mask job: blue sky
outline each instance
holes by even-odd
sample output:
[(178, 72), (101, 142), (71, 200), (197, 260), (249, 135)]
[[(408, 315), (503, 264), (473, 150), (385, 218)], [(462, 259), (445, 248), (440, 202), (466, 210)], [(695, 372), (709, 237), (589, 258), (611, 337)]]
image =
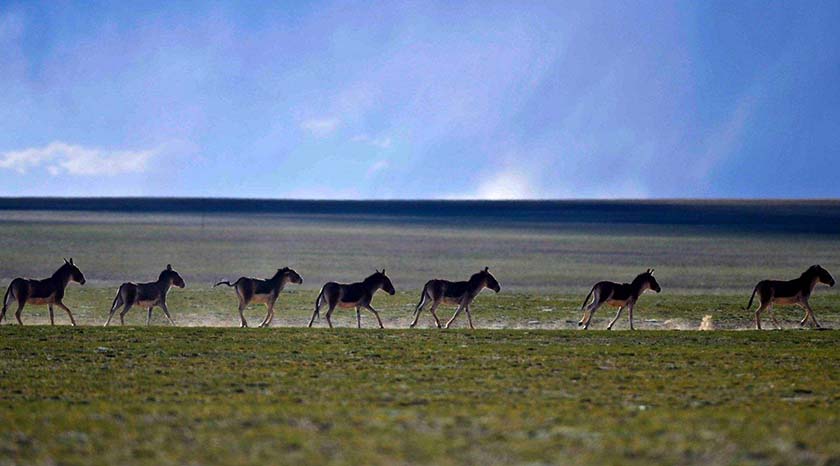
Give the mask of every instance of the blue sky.
[(699, 2), (314, 2), (108, 2), (6, 1), (0, 7), (0, 195), (143, 195), (290, 198), (485, 198), (840, 197), (840, 2), (703, 1)]

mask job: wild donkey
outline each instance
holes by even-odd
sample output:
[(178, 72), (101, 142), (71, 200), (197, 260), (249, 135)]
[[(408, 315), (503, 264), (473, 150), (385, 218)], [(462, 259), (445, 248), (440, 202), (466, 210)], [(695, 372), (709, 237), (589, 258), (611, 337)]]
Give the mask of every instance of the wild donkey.
[(835, 280), (827, 270), (818, 265), (812, 265), (797, 278), (789, 281), (767, 280), (760, 281), (755, 287), (748, 304), (745, 310), (749, 310), (752, 305), (754, 297), (758, 292), (760, 305), (755, 312), (755, 328), (761, 330), (760, 315), (762, 311), (767, 310), (773, 322), (777, 328), (782, 329), (772, 311), (773, 304), (788, 305), (799, 305), (805, 309), (805, 316), (800, 322), (800, 326), (804, 326), (810, 316), (815, 328), (821, 328), (820, 324), (816, 321), (813, 310), (810, 306), (808, 301), (814, 289), (819, 282), (831, 287), (835, 286)]
[(23, 325), (20, 317), (25, 304), (48, 305), (51, 325), (54, 325), (54, 316), (53, 305), (58, 306), (66, 311), (73, 326), (76, 324), (70, 309), (62, 303), (66, 287), (71, 280), (83, 285), (86, 281), (84, 275), (74, 263), (72, 257), (70, 260), (64, 259), (64, 264), (49, 278), (41, 280), (27, 279), (19, 277), (14, 279), (8, 287), (4, 297), (2, 311), (0, 311), (0, 323), (6, 314), (7, 308), (13, 300), (17, 302), (16, 319), (19, 324)]
[(376, 316), (380, 328), (384, 328), (379, 314), (370, 304), (375, 292), (382, 289), (391, 295), (395, 295), (395, 290), (390, 280), (385, 274), (384, 269), (365, 278), (363, 282), (348, 284), (341, 284), (333, 282), (329, 282), (324, 285), (316, 299), (314, 312), (307, 327), (312, 327), (314, 320), (320, 316), (320, 308), (325, 302), (329, 306), (325, 316), (330, 328), (332, 328), (331, 315), (336, 306), (347, 308), (355, 307), (357, 319), (357, 326), (361, 329), (361, 318), (360, 309), (363, 307), (369, 310)]
[(273, 277), (266, 279), (261, 279), (242, 277), (232, 283), (228, 281), (221, 281), (215, 284), (214, 287), (224, 284), (230, 287), (234, 287), (239, 301), (240, 328), (249, 327), (242, 311), (252, 302), (266, 304), (267, 314), (259, 327), (265, 327), (271, 324), (275, 314), (274, 309), (274, 304), (287, 283), (302, 284), (304, 279), (291, 268), (285, 267), (276, 271)]
[(134, 284), (130, 282), (123, 283), (119, 288), (110, 310), (109, 316), (104, 326), (108, 326), (118, 308), (123, 305), (123, 309), (119, 315), (121, 325), (124, 325), (124, 317), (134, 305), (147, 309), (147, 315), (146, 326), (150, 325), (153, 306), (160, 306), (171, 325), (175, 325), (171, 317), (166, 304), (166, 297), (169, 290), (173, 285), (179, 288), (185, 288), (185, 282), (169, 263), (160, 274), (156, 282)]
[[(662, 289), (653, 276), (654, 269), (649, 269), (644, 273), (640, 274), (629, 284), (622, 284), (606, 281), (599, 282), (595, 284), (585, 299), (580, 311), (586, 310), (578, 325), (588, 329), (594, 312), (605, 303), (619, 308), (614, 318), (606, 328), (610, 331), (618, 319), (623, 309), (627, 306), (629, 314), (630, 329), (634, 331), (633, 318), (633, 309), (638, 299), (646, 290), (651, 289), (658, 294)], [(587, 308), (590, 296), (594, 298)]]
[(414, 312), (414, 320), (410, 325), (411, 329), (416, 326), (420, 315), (428, 300), (432, 300), (432, 305), (429, 310), (433, 317), (438, 328), (442, 328), (440, 322), (435, 312), (440, 303), (453, 304), (458, 305), (454, 315), (446, 324), (447, 329), (463, 309), (467, 313), (470, 329), (474, 328), (470, 311), (470, 305), (475, 298), (484, 288), (488, 288), (498, 293), (500, 289), (500, 284), (486, 266), (484, 270), (472, 275), (468, 281), (451, 282), (446, 280), (434, 279), (427, 282), (424, 286), (420, 300)]

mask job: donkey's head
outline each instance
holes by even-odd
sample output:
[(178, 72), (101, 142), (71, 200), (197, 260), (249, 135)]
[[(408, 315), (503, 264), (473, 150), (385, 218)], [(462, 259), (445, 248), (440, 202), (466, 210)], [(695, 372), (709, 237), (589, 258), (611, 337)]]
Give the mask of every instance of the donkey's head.
[(64, 263), (60, 270), (64, 269), (64, 272), (69, 276), (70, 280), (77, 282), (81, 285), (85, 284), (86, 280), (82, 272), (74, 263), (72, 258), (68, 259), (70, 260), (64, 259)]
[(645, 289), (650, 289), (657, 293), (661, 292), (661, 288), (656, 280), (653, 275), (654, 269), (650, 268), (645, 272), (639, 275), (634, 279), (634, 283), (644, 292)]
[(285, 277), (288, 282), (295, 284), (303, 284), (303, 279), (295, 270), (288, 267), (281, 268), (283, 269), (278, 269), (278, 274)]
[(814, 277), (821, 283), (825, 284), (831, 287), (835, 286), (835, 280), (831, 274), (825, 269), (819, 265), (813, 265), (805, 272), (810, 274)]
[(376, 270), (376, 273), (367, 278), (369, 279), (367, 280), (374, 279), (380, 283), (382, 283), (380, 287), (390, 295), (395, 295), (395, 289), (392, 283), (389, 278), (385, 274), (385, 269), (381, 270), (383, 271)]
[(500, 292), (500, 285), (496, 278), (489, 272), (489, 266), (484, 268), (472, 277), (476, 277), (484, 283), (486, 287), (496, 292), (496, 293)]
[(174, 286), (181, 288), (185, 288), (185, 282), (178, 272), (172, 268), (171, 264), (167, 264), (166, 268), (160, 273), (159, 277), (159, 281), (171, 283)]

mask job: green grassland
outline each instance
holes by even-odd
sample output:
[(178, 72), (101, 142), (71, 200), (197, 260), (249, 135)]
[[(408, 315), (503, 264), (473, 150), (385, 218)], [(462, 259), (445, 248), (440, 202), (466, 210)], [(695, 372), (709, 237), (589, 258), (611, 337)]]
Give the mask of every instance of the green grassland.
[[(753, 313), (743, 310), (755, 283), (762, 278), (793, 278), (813, 262), (840, 271), (840, 239), (836, 235), (742, 232), (670, 225), (486, 224), (278, 215), (169, 215), (68, 212), (0, 212), (0, 286), (16, 276), (45, 277), (71, 255), (88, 277), (86, 286), (70, 285), (65, 299), (82, 327), (72, 329), (64, 312), (56, 310), (57, 327), (49, 327), (45, 306), (28, 306), (22, 315), (26, 326), (0, 325), (0, 464), (652, 464), (840, 464), (840, 330), (799, 330), (800, 308), (776, 309), (786, 331), (750, 331)], [(467, 330), (463, 314), (451, 331), (430, 330), (431, 315), (423, 313), (420, 329), (406, 330), (423, 283), (432, 277), (463, 279), (486, 264), (502, 283), (502, 293), (482, 292), (472, 307), (477, 330)], [(664, 292), (642, 296), (635, 315), (638, 331), (629, 333), (626, 314), (613, 332), (577, 330), (580, 304), (593, 282), (604, 279), (626, 281), (652, 266)], [(393, 297), (380, 292), (374, 300), (388, 329), (379, 331), (371, 314), (363, 313), (363, 330), (355, 330), (355, 314), (338, 309), (331, 331), (322, 317), (314, 329), (305, 329), (319, 286), (328, 280), (354, 281), (384, 266), (399, 292)], [(280, 299), (273, 329), (236, 329), (238, 322), (234, 291), (211, 283), (240, 276), (268, 276), (286, 264), (305, 276), (303, 286), (290, 286)], [(171, 328), (156, 309), (151, 327), (144, 327), (145, 312), (133, 309), (125, 327), (100, 328), (120, 282), (152, 280), (170, 262), (187, 280), (187, 289), (171, 291), (168, 302), (178, 328)], [(821, 324), (840, 329), (840, 289), (819, 287), (811, 301)], [(593, 329), (604, 329), (615, 310), (603, 307), (593, 321)], [(245, 315), (253, 326), (264, 316), (264, 306), (251, 306)], [(697, 329), (705, 315), (720, 332), (674, 331)], [(439, 317), (447, 320), (455, 309), (442, 306)]]
[(314, 329), (125, 328), (16, 327), (0, 327), (0, 464), (402, 464), (503, 464), (507, 463), (554, 464), (836, 464), (840, 461), (837, 332), (577, 332), (502, 330), (477, 331)]

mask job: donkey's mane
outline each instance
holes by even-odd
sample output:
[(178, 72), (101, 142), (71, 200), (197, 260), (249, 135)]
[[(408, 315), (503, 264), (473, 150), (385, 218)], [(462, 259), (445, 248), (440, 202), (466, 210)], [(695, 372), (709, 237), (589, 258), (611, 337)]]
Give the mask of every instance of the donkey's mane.
[(174, 273), (174, 271), (166, 269), (159, 274), (159, 276), (158, 281), (162, 282), (168, 279), (166, 278), (173, 273)]
[(64, 271), (69, 271), (69, 269), (76, 266), (74, 266), (67, 262), (66, 262), (53, 273), (52, 277), (56, 277), (61, 275), (66, 272)]
[(647, 281), (648, 277), (652, 276), (649, 272), (645, 272), (636, 276), (632, 282), (634, 285), (642, 283), (643, 281)]
[(480, 272), (475, 273), (470, 277), (469, 281), (470, 283), (474, 283), (484, 278), (485, 274), (488, 272), (484, 271), (480, 271)]
[(374, 281), (375, 280), (379, 280), (384, 281), (383, 279), (384, 275), (380, 272), (375, 272), (377, 273), (372, 274), (364, 279), (362, 283), (369, 283)]

